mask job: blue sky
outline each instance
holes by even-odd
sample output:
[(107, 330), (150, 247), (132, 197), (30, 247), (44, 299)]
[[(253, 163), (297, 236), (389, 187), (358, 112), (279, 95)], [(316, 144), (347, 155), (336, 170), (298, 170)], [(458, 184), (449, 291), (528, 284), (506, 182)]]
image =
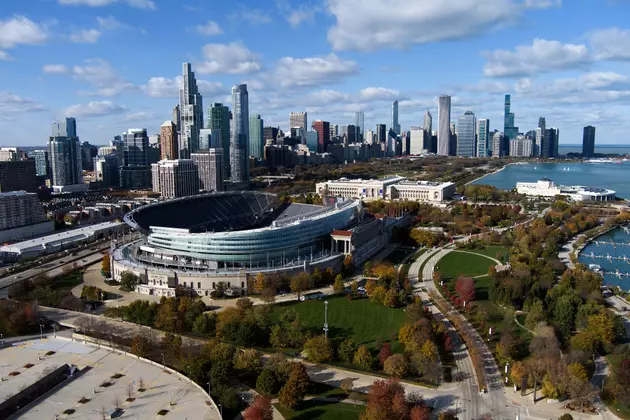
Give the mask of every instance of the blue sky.
[(128, 128), (143, 127), (156, 134), (177, 102), (179, 73), (184, 60), (193, 63), (206, 107), (214, 101), (230, 103), (229, 92), (234, 83), (249, 83), (250, 112), (261, 114), (266, 124), (287, 128), (289, 111), (309, 111), (309, 122), (321, 118), (337, 125), (353, 123), (355, 111), (364, 110), (366, 130), (378, 123), (391, 124), (391, 101), (400, 100), (400, 120), (404, 129), (420, 123), (427, 107), (437, 120), (436, 97), (444, 93), (453, 96), (452, 120), (470, 109), (479, 118), (490, 118), (492, 129), (502, 129), (503, 95), (511, 92), (513, 113), (522, 132), (535, 127), (539, 116), (546, 116), (548, 126), (559, 127), (561, 144), (580, 143), (583, 125), (596, 125), (598, 144), (630, 144), (630, 0), (318, 0), (230, 0), (2, 0), (0, 11), (0, 145), (45, 145), (53, 121), (64, 116), (76, 116), (80, 139), (101, 145)]

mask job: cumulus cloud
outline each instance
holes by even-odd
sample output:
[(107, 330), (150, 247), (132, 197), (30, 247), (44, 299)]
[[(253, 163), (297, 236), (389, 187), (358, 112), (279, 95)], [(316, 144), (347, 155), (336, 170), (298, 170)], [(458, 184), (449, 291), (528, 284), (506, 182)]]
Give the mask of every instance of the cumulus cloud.
[(44, 111), (45, 109), (42, 105), (33, 100), (21, 97), (6, 91), (0, 91), (0, 113), (14, 113), (35, 112)]
[(589, 39), (595, 55), (598, 60), (630, 60), (630, 30), (613, 27), (608, 29), (597, 31), (589, 34)]
[(44, 65), (42, 69), (43, 72), (47, 74), (66, 74), (69, 72), (69, 68), (65, 65), (61, 64), (51, 64), (47, 65)]
[(359, 66), (356, 62), (343, 59), (334, 54), (321, 57), (298, 58), (288, 57), (281, 58), (272, 72), (270, 77), (276, 85), (283, 87), (298, 87), (317, 86), (337, 82), (350, 75), (359, 73)]
[(45, 27), (23, 16), (15, 16), (4, 20), (0, 20), (0, 48), (5, 49), (13, 48), (18, 45), (40, 45), (47, 41), (49, 37), (49, 33)]
[(196, 28), (197, 33), (208, 36), (213, 36), (218, 35), (223, 33), (223, 30), (221, 28), (215, 21), (209, 20), (206, 24), (202, 25), (198, 25)]
[(87, 94), (102, 96), (114, 96), (125, 90), (134, 89), (133, 84), (123, 78), (107, 61), (100, 59), (85, 60), (85, 64), (81, 66), (77, 65), (73, 66), (71, 73), (76, 79), (87, 83), (97, 88), (95, 92), (83, 92)]
[(76, 43), (96, 43), (101, 36), (101, 32), (95, 29), (85, 29), (78, 32), (76, 32), (70, 35), (70, 41)]
[(296, 7), (291, 6), (288, 0), (276, 0), (276, 4), (281, 14), (284, 15), (288, 23), (294, 28), (303, 23), (313, 23), (316, 14), (322, 11), (322, 8), (318, 5), (306, 4), (302, 4)]
[(100, 117), (110, 115), (122, 114), (127, 110), (126, 107), (116, 104), (110, 101), (93, 101), (86, 104), (77, 104), (69, 107), (64, 110), (64, 115), (69, 115), (75, 117), (85, 117), (83, 118)]
[(489, 60), (484, 67), (484, 75), (492, 77), (501, 77), (524, 76), (538, 73), (582, 67), (592, 60), (586, 45), (564, 44), (558, 41), (552, 41), (536, 38), (531, 45), (525, 45), (517, 46), (514, 51), (498, 50), (482, 54)]
[(231, 13), (227, 18), (234, 24), (239, 25), (246, 22), (252, 25), (256, 25), (267, 24), (273, 22), (269, 14), (259, 9), (246, 8), (240, 5), (239, 9)]
[(157, 10), (155, 3), (151, 0), (58, 0), (59, 5), (78, 6), (101, 7), (110, 5), (116, 3), (120, 2), (125, 3), (130, 6), (135, 8), (147, 10)]
[(127, 26), (122, 23), (112, 16), (111, 15), (107, 17), (97, 17), (97, 22), (100, 28), (104, 30), (113, 30), (121, 28)]
[(208, 44), (202, 48), (205, 59), (205, 61), (197, 66), (197, 72), (201, 74), (248, 74), (257, 72), (261, 70), (262, 66), (259, 55), (251, 51), (241, 43), (237, 42), (227, 44)]

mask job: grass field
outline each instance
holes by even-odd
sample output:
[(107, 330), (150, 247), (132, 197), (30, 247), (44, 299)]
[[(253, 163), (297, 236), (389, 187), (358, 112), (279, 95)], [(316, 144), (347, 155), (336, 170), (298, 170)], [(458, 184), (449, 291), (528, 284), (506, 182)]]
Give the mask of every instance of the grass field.
[(475, 255), (463, 252), (453, 251), (442, 258), (439, 262), (436, 269), (446, 280), (458, 278), (461, 275), (473, 277), (487, 274), (489, 267), (496, 265), (494, 261), (481, 255)]
[[(349, 301), (344, 297), (337, 296), (326, 298), (329, 303), (328, 308), (329, 337), (336, 340), (351, 338), (359, 345), (366, 345), (374, 350), (374, 341), (379, 337), (384, 341), (391, 341), (393, 352), (402, 352), (402, 345), (395, 340), (399, 329), (404, 324), (406, 316), (403, 309), (393, 309), (371, 302), (367, 299), (358, 299)], [(277, 322), (280, 314), (283, 310), (291, 307), (295, 308), (305, 326), (318, 334), (322, 333), (324, 321), (324, 300), (314, 300), (310, 301), (275, 305), (272, 317), (272, 322)]]
[[(471, 250), (466, 249), (466, 251), (479, 254), (488, 256), (492, 258), (496, 258), (502, 261), (505, 256), (509, 253), (509, 248), (504, 246), (498, 245), (488, 245), (483, 249), (469, 249)], [(496, 257), (498, 253), (501, 257)]]
[(82, 283), (82, 272), (78, 271), (74, 271), (70, 273), (62, 275), (56, 278), (52, 282), (52, 289), (71, 289), (76, 286)]
[(350, 404), (335, 402), (313, 400), (309, 400), (301, 403), (295, 410), (288, 409), (276, 403), (275, 406), (285, 419), (296, 420), (309, 420), (313, 419), (330, 420), (358, 420), (360, 415), (366, 408), (362, 406), (357, 406)]
[(382, 260), (387, 261), (395, 265), (399, 264), (410, 254), (415, 251), (411, 248), (407, 247), (401, 247), (399, 246), (392, 251), (387, 257)]

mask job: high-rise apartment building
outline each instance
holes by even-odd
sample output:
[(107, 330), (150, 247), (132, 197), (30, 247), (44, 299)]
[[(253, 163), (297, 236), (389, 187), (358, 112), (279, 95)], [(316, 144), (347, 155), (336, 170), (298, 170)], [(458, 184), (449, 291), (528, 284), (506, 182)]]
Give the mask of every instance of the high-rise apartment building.
[(384, 124), (377, 124), (376, 127), (376, 137), (375, 142), (378, 143), (383, 144), (387, 142), (387, 132), (386, 125)]
[(249, 121), (250, 137), (250, 144), (251, 156), (252, 156), (259, 160), (264, 160), (264, 145), (263, 130), (264, 124), (263, 120), (259, 114), (252, 114)]
[(289, 129), (297, 127), (303, 128), (305, 131), (308, 129), (307, 118), (307, 112), (291, 112), (290, 114)]
[(504, 112), (504, 133), (506, 137), (510, 140), (515, 139), (519, 132), (519, 128), (515, 126), (515, 115), (511, 111), (511, 96), (508, 94), (505, 95)]
[(93, 158), (97, 156), (98, 150), (98, 146), (92, 145), (88, 142), (83, 142), (81, 148), (82, 170), (87, 171), (94, 171), (93, 164)]
[(222, 143), (221, 138), (221, 134), (222, 134), (220, 130), (215, 130), (206, 128), (201, 130), (200, 131), (200, 150), (217, 149), (221, 149)]
[(443, 95), (438, 98), (438, 150), (437, 155), (447, 156), (450, 155), (451, 133), (450, 127), (451, 111), (451, 97), (447, 95)]
[(123, 147), (123, 156), (122, 165), (120, 169), (120, 185), (124, 188), (147, 188), (151, 186), (151, 168), (149, 158), (149, 145), (147, 131), (146, 129), (130, 129), (122, 135)]
[(588, 158), (593, 157), (595, 153), (595, 135), (596, 131), (595, 127), (589, 125), (589, 126), (584, 127), (583, 132), (583, 140), (582, 151), (583, 157)]
[(328, 121), (316, 120), (313, 124), (313, 128), (317, 133), (317, 150), (310, 150), (313, 152), (324, 153), (330, 143), (330, 124)]
[(27, 160), (9, 161), (0, 162), (0, 192), (7, 192), (23, 190), (29, 192), (37, 192), (38, 188), (40, 184), (37, 179), (36, 170), (36, 163), (34, 159), (25, 159)]
[(163, 160), (151, 165), (153, 190), (155, 192), (160, 193), (163, 198), (172, 198), (183, 197), (193, 195), (199, 193), (199, 178), (196, 167), (192, 159), (180, 159), (176, 160)]
[(470, 111), (466, 111), (465, 114), (460, 117), (458, 121), (457, 142), (456, 152), (457, 156), (468, 157), (472, 157), (476, 156), (476, 121), (475, 114)]
[(543, 137), (541, 155), (544, 158), (550, 158), (558, 156), (558, 150), (559, 130), (557, 129), (551, 128), (546, 130)]
[(48, 221), (43, 208), (36, 194), (23, 191), (17, 191), (13, 192), (6, 192), (0, 193), (0, 241), (5, 242), (5, 241), (16, 240), (26, 237), (48, 233), (54, 230), (54, 226), (52, 221)]
[(249, 139), (249, 113), (247, 84), (241, 84), (232, 86), (232, 100), (233, 120), (231, 136), (230, 155), (231, 178), (233, 182), (240, 183), (249, 182), (249, 148), (250, 144)]
[(94, 158), (94, 166), (95, 180), (100, 183), (100, 188), (106, 188), (115, 187), (120, 185), (119, 172), (119, 164), (117, 156), (114, 154), (110, 154), (106, 155), (99, 155)]
[(364, 142), (369, 145), (370, 145), (374, 144), (375, 140), (374, 139), (374, 132), (371, 130), (367, 130)]
[(67, 118), (63, 121), (54, 123), (52, 129), (52, 135), (49, 139), (48, 144), (48, 153), (52, 176), (52, 184), (55, 186), (64, 186), (82, 184), (83, 180), (82, 175), (82, 156), (80, 140), (76, 135), (76, 122), (74, 118)]
[(357, 139), (359, 140), (363, 140), (365, 135), (364, 126), (364, 112), (362, 111), (358, 111), (355, 115), (355, 124), (357, 128)]
[(505, 137), (504, 133), (498, 131), (493, 134), (492, 139), (492, 157), (499, 158), (506, 156), (505, 147)]
[(199, 179), (199, 188), (204, 191), (208, 192), (215, 191), (224, 191), (223, 163), (222, 165), (223, 153), (222, 149), (211, 149), (213, 148), (190, 155), (196, 167)]
[(490, 143), (490, 139), (489, 135), (490, 129), (490, 119), (479, 119), (477, 125), (477, 157), (488, 157), (489, 153)]
[(392, 107), (392, 122), (391, 127), (397, 135), (401, 134), (401, 128), (399, 122), (399, 103), (397, 100), (393, 102)]
[(427, 153), (427, 152), (424, 146), (425, 144), (425, 131), (423, 127), (417, 126), (410, 126), (410, 155), (419, 155)]
[(190, 63), (183, 63), (182, 67), (183, 71), (182, 84), (180, 90), (179, 98), (180, 126), (178, 127), (180, 132), (179, 147), (179, 158), (185, 159), (190, 157), (190, 153), (197, 151), (199, 147), (199, 131), (203, 126), (203, 112), (202, 97), (198, 90), (196, 79)]
[(50, 170), (49, 159), (47, 150), (34, 150), (29, 153), (29, 157), (33, 158), (35, 160), (36, 172), (37, 176), (46, 178), (50, 177)]
[(515, 139), (510, 140), (510, 148), (509, 155), (516, 157), (531, 157), (533, 153), (534, 140), (526, 137), (522, 135), (518, 135)]
[(176, 159), (179, 155), (179, 148), (177, 138), (177, 125), (172, 121), (165, 121), (160, 128), (160, 148), (161, 152), (160, 157), (161, 160), (171, 160)]
[(208, 111), (209, 115), (207, 128), (219, 131), (220, 135), (223, 153), (223, 158), (222, 162), (224, 169), (223, 176), (226, 180), (230, 175), (230, 151), (231, 135), (230, 122), (232, 117), (229, 108), (221, 103), (213, 103)]

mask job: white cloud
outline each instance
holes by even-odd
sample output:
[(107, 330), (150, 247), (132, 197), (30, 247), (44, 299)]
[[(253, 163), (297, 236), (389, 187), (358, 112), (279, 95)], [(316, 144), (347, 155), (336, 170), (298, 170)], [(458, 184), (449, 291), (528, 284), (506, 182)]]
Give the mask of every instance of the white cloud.
[(77, 43), (96, 43), (101, 36), (101, 32), (95, 29), (85, 29), (78, 32), (76, 32), (70, 35), (70, 41)]
[(554, 7), (560, 7), (562, 4), (562, 0), (525, 0), (524, 5), (526, 8), (537, 9), (546, 9)]
[(48, 39), (49, 35), (47, 29), (43, 26), (23, 16), (15, 16), (6, 20), (0, 20), (0, 48), (6, 49), (14, 47), (19, 44), (28, 45), (41, 45)]
[(209, 20), (206, 24), (202, 25), (198, 25), (196, 28), (197, 33), (208, 36), (213, 36), (218, 35), (223, 33), (223, 30), (221, 28), (215, 21)]
[(257, 72), (262, 69), (259, 55), (251, 51), (241, 43), (234, 42), (229, 44), (208, 44), (203, 47), (203, 53), (205, 58), (204, 62), (197, 66), (197, 72), (201, 74), (248, 74)]
[(241, 6), (238, 10), (230, 14), (228, 17), (231, 22), (237, 25), (239, 25), (246, 22), (252, 25), (258, 25), (271, 23), (272, 21), (271, 17), (266, 13), (259, 9), (254, 9), (246, 8)]
[(155, 4), (152, 0), (57, 0), (60, 5), (78, 6), (101, 7), (105, 6), (122, 1), (132, 7), (140, 9), (149, 10), (156, 10), (157, 8)]
[(86, 104), (77, 104), (69, 107), (64, 110), (64, 115), (67, 115), (75, 117), (83, 117), (87, 118), (92, 117), (100, 117), (110, 115), (121, 114), (126, 111), (126, 107), (114, 103), (110, 101), (93, 101)]
[(282, 87), (295, 87), (318, 86), (336, 82), (347, 76), (359, 73), (359, 66), (356, 62), (342, 59), (334, 54), (321, 57), (300, 58), (284, 57), (280, 59), (270, 76), (274, 83)]
[(6, 52), (1, 50), (0, 51), (0, 61), (12, 61), (13, 59), (13, 57)]
[(486, 32), (511, 23), (519, 19), (526, 6), (515, 0), (449, 0), (447, 5), (443, 2), (431, 0), (327, 0), (328, 10), (336, 19), (336, 23), (328, 32), (328, 39), (335, 50), (353, 50), (370, 51), (386, 48), (402, 49), (416, 44), (465, 38)]
[(91, 95), (108, 96), (114, 96), (125, 90), (134, 89), (133, 85), (122, 77), (107, 61), (100, 59), (85, 60), (85, 65), (81, 66), (75, 65), (72, 69), (71, 73), (75, 78), (98, 88), (96, 92), (83, 92)]
[(35, 112), (44, 111), (45, 109), (42, 105), (33, 100), (24, 98), (6, 91), (0, 91), (0, 114), (5, 113), (12, 113)]
[(613, 27), (608, 29), (594, 32), (589, 35), (589, 39), (595, 55), (598, 60), (630, 60), (630, 30)]
[[(141, 90), (148, 96), (156, 98), (174, 98), (178, 97), (179, 91), (182, 81), (181, 75), (174, 78), (154, 77), (149, 80), (146, 85), (141, 86)], [(205, 96), (212, 96), (225, 94), (229, 91), (220, 83), (216, 82), (210, 82), (199, 79), (197, 81), (198, 88), (201, 94)]]
[(359, 99), (366, 101), (374, 101), (395, 100), (400, 98), (400, 92), (396, 90), (380, 87), (369, 87), (359, 91)]
[(498, 50), (482, 54), (489, 60), (484, 67), (484, 75), (494, 77), (522, 76), (551, 71), (578, 68), (592, 60), (586, 45), (564, 44), (558, 41), (552, 41), (541, 39), (534, 39), (533, 44), (517, 46), (514, 51)]
[(154, 112), (150, 111), (140, 111), (133, 113), (127, 114), (124, 118), (125, 121), (141, 121), (154, 120), (157, 118)]
[(291, 6), (288, 0), (276, 0), (276, 4), (281, 14), (283, 14), (290, 25), (294, 28), (298, 26), (302, 23), (313, 23), (315, 19), (316, 14), (322, 11), (321, 6), (306, 4), (302, 4), (295, 8)]
[(104, 30), (113, 30), (121, 28), (127, 25), (125, 25), (112, 16), (111, 15), (107, 17), (97, 17), (97, 22), (100, 28)]
[(70, 71), (69, 70), (67, 66), (62, 64), (51, 64), (47, 65), (44, 65), (42, 69), (43, 72), (49, 74), (66, 74)]

